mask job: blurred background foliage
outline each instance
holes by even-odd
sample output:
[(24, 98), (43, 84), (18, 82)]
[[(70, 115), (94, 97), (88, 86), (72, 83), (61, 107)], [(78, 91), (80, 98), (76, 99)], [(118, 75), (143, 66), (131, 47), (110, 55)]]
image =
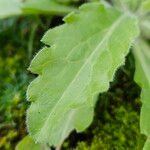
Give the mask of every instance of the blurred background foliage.
[[(19, 17), (12, 17), (8, 19), (0, 20), (0, 150), (12, 150), (16, 148), (17, 143), (27, 135), (25, 120), (26, 110), (30, 103), (26, 101), (26, 88), (29, 83), (36, 75), (31, 74), (26, 70), (31, 60), (36, 53), (43, 45), (40, 40), (44, 33), (50, 28), (62, 24), (62, 15), (56, 13), (52, 15), (39, 15)], [(100, 95), (95, 110), (95, 117), (92, 124), (85, 132), (78, 134), (74, 131), (68, 138), (63, 145), (62, 149), (91, 150), (140, 150), (142, 149), (146, 137), (140, 134), (139, 123), (139, 117), (141, 104), (139, 99), (140, 89), (133, 81), (133, 76), (135, 69), (134, 60), (132, 54), (129, 54), (126, 60), (126, 65), (121, 67), (117, 72), (116, 76), (108, 92)], [(62, 3), (67, 6), (76, 7), (85, 2), (86, 1), (72, 0), (56, 0), (57, 2)]]
[[(0, 21), (1, 26), (0, 37), (0, 46), (1, 44), (0, 51), (0, 106), (0, 148), (3, 149), (13, 149), (13, 148), (18, 140), (24, 136), (25, 136), (26, 132), (25, 125), (25, 111), (27, 107), (27, 105), (25, 93), (27, 86), (30, 80), (30, 76), (28, 74), (26, 70), (27, 67), (29, 62), (28, 49), (28, 44), (29, 40), (28, 38), (30, 34), (33, 23), (29, 18), (24, 19), (20, 18), (13, 18), (6, 20)], [(31, 28), (29, 28), (29, 23), (31, 26)]]

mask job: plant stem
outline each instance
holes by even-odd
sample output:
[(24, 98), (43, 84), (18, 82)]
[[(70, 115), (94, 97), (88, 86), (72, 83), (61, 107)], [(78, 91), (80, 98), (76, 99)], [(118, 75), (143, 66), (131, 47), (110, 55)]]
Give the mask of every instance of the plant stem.
[(59, 144), (56, 148), (56, 150), (61, 150), (61, 148), (62, 144)]
[(29, 38), (28, 47), (28, 55), (29, 61), (31, 59), (33, 48), (33, 43), (35, 35), (38, 25), (36, 24), (35, 23), (32, 27), (32, 30)]

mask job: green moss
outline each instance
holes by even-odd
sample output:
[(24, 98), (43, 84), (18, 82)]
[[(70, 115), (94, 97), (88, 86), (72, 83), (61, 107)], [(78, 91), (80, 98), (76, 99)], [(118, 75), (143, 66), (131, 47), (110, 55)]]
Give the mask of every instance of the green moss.
[[(16, 54), (9, 56), (7, 56), (3, 57), (4, 53), (3, 52), (5, 51), (1, 51), (0, 54), (0, 59), (2, 63), (0, 65), (0, 75), (1, 73), (0, 81), (1, 85), (0, 86), (1, 91), (0, 92), (0, 149), (7, 150), (12, 150), (17, 140), (21, 138), (26, 134), (25, 127), (25, 112), (27, 105), (25, 101), (25, 91), (27, 84), (28, 79), (26, 74), (24, 73), (26, 72), (22, 72), (22, 68), (19, 66), (23, 63), (21, 61), (24, 57), (24, 55), (20, 54)], [(4, 47), (4, 49), (8, 51), (12, 48), (5, 49)]]
[(100, 122), (100, 120), (97, 124), (97, 126), (92, 132), (94, 136), (90, 142), (91, 143), (83, 142), (79, 142), (77, 147), (76, 150), (100, 150), (98, 149), (105, 150), (111, 150), (109, 149), (116, 150), (124, 150), (129, 149), (133, 150), (134, 149), (138, 150), (142, 150), (143, 145), (144, 141), (144, 137), (140, 134), (139, 129), (139, 116), (136, 111), (135, 113), (132, 109), (130, 105), (126, 108), (123, 106), (118, 107), (113, 109), (113, 115), (108, 113), (109, 112), (105, 112), (105, 122)]

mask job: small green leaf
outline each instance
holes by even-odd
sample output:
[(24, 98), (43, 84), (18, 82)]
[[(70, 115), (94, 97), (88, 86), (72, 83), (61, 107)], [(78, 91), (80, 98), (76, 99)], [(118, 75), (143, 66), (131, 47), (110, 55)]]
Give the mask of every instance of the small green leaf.
[(24, 13), (35, 14), (52, 14), (63, 15), (77, 9), (74, 8), (69, 6), (66, 6), (57, 2), (55, 1), (57, 0), (28, 0), (24, 2), (22, 8)]
[(25, 15), (42, 14), (48, 14), (55, 15), (55, 14), (59, 15), (63, 15), (72, 11), (74, 11), (76, 10), (75, 7), (67, 6), (59, 3), (54, 0), (27, 0), (24, 2), (21, 0), (0, 0), (0, 19), (2, 19), (13, 16), (20, 15)]
[(35, 144), (35, 142), (30, 138), (32, 137), (27, 136), (23, 138), (18, 144), (15, 149), (16, 150), (43, 150), (43, 147), (39, 144)]
[(141, 112), (140, 123), (141, 133), (145, 134), (147, 137), (148, 138), (146, 144), (144, 148), (144, 150), (149, 150), (150, 146), (149, 138), (150, 138), (150, 103), (150, 48), (148, 44), (143, 40), (142, 39), (138, 39), (135, 44), (134, 47), (134, 53), (136, 65), (135, 80), (141, 87), (142, 89), (141, 95), (142, 107)]
[(109, 82), (113, 80), (115, 72), (119, 66), (124, 64), (125, 56), (126, 56), (133, 41), (138, 34), (138, 27), (136, 18), (128, 14), (123, 14), (111, 7), (105, 7), (100, 3), (91, 3), (81, 6), (78, 13), (72, 13), (64, 18), (65, 24), (62, 25), (48, 31), (43, 38), (42, 41), (51, 47), (44, 47), (34, 58), (29, 68), (32, 72), (40, 75), (32, 82), (28, 88), (27, 95), (28, 100), (32, 102), (27, 114), (27, 125), (30, 133), (36, 142), (44, 143), (48, 143), (51, 145), (60, 145), (73, 129), (75, 129), (79, 132), (83, 131), (84, 129), (88, 127), (92, 120), (93, 116), (94, 107), (98, 94), (105, 91), (109, 88)]

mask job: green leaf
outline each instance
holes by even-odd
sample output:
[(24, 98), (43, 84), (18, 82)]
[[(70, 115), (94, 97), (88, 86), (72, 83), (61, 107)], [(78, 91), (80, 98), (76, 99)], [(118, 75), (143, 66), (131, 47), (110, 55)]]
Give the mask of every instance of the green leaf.
[(90, 3), (81, 6), (78, 13), (71, 13), (64, 19), (65, 24), (49, 30), (45, 35), (42, 40), (45, 44), (51, 47), (44, 47), (35, 57), (30, 65), (29, 70), (34, 73), (40, 75), (28, 86), (27, 95), (28, 100), (32, 102), (27, 114), (27, 125), (30, 133), (36, 142), (44, 143), (48, 143), (51, 145), (60, 145), (73, 129), (76, 129), (78, 133), (88, 127), (92, 120), (94, 107), (98, 94), (105, 91), (109, 88), (109, 82), (112, 81), (116, 70), (119, 66), (124, 64), (124, 60), (134, 39), (138, 34), (138, 28), (136, 18), (128, 14), (123, 14), (111, 7), (106, 8), (100, 3)]
[(41, 150), (44, 148), (39, 144), (35, 144), (35, 143), (32, 139), (31, 137), (27, 136), (23, 138), (17, 145), (15, 149), (16, 150), (27, 150), (25, 149), (32, 150)]
[(63, 15), (77, 9), (74, 8), (69, 6), (66, 6), (57, 2), (55, 1), (57, 0), (28, 0), (24, 2), (22, 8), (24, 13), (35, 14), (52, 14)]
[(142, 36), (148, 39), (150, 39), (150, 16), (148, 15), (144, 16), (143, 16), (140, 21), (140, 25), (141, 31)]
[(150, 146), (149, 138), (150, 138), (150, 103), (150, 99), (149, 101), (150, 95), (150, 48), (148, 44), (143, 40), (142, 39), (138, 39), (135, 44), (134, 49), (134, 53), (136, 65), (135, 80), (141, 87), (142, 89), (141, 95), (142, 105), (141, 113), (140, 122), (141, 133), (145, 134), (148, 138), (144, 149), (147, 150), (149, 150)]
[(63, 15), (72, 11), (77, 10), (73, 7), (64, 5), (57, 2), (55, 1), (57, 0), (27, 0), (24, 2), (21, 0), (0, 0), (0, 19), (2, 19), (13, 16), (20, 15), (25, 15), (42, 14), (48, 14), (55, 15), (55, 14), (59, 15)]
[(150, 10), (150, 0), (145, 0), (142, 4), (142, 10), (145, 12), (149, 12)]
[(20, 15), (22, 12), (20, 8), (21, 6), (21, 1), (19, 0), (0, 0), (0, 19), (1, 19), (5, 18), (9, 16)]

